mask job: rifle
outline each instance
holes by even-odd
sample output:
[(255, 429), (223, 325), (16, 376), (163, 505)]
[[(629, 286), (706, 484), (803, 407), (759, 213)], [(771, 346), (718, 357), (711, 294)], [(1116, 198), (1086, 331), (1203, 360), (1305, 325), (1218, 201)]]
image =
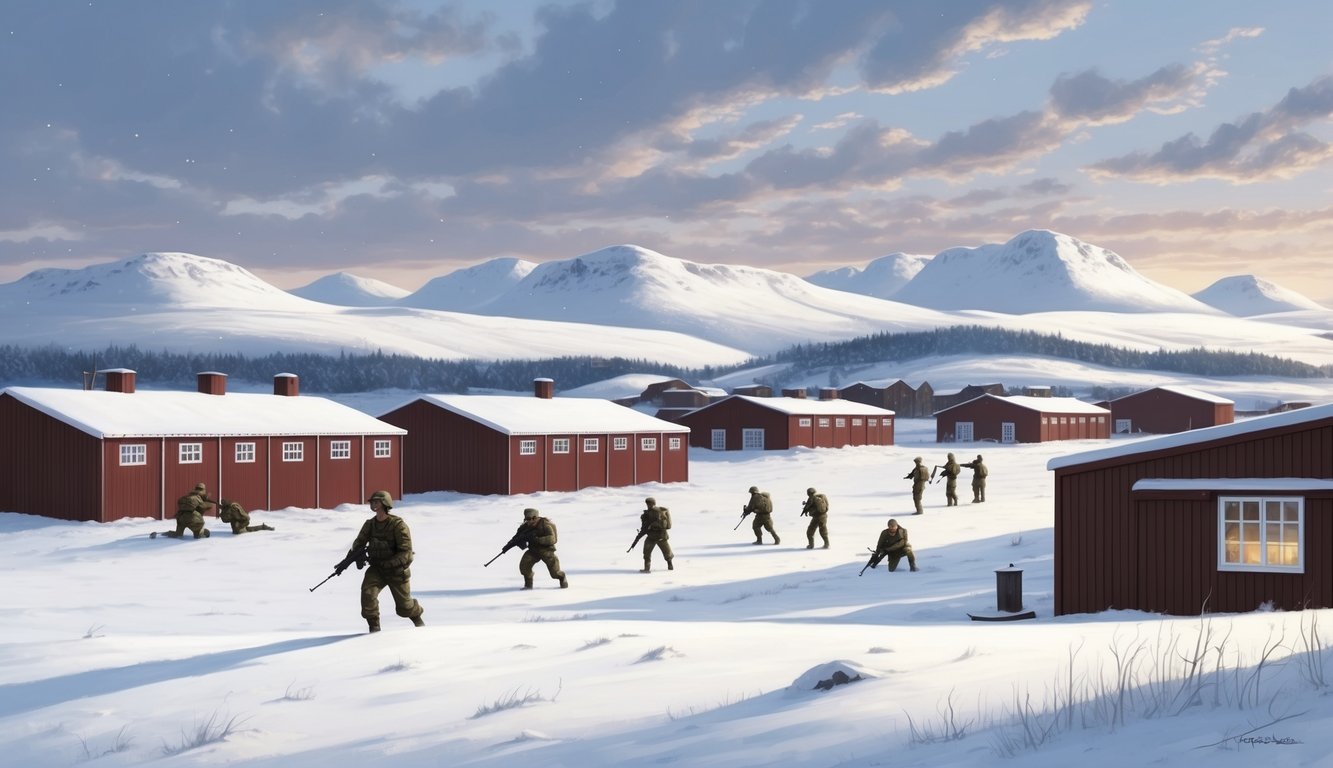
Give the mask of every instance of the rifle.
[(483, 567), (487, 567), (497, 559), (515, 547), (526, 550), (529, 545), (532, 533), (528, 526), (525, 525), (505, 544), (499, 553), (484, 564)]
[(627, 553), (633, 550), (634, 548), (646, 534), (647, 528), (645, 527), (639, 530), (630, 547), (626, 551)]
[(867, 568), (875, 569), (886, 553), (881, 553), (877, 551), (873, 551), (868, 561), (858, 574), (858, 577), (862, 575)]
[(330, 575), (313, 587), (309, 589), (311, 593), (335, 576), (340, 576), (351, 565), (355, 563), (359, 571), (365, 567), (368, 561), (366, 552), (363, 547), (360, 551), (349, 551), (347, 555), (344, 559), (334, 566), (334, 570)]
[[(750, 513), (747, 507), (743, 506), (743, 510), (741, 519), (739, 523), (733, 529), (733, 531), (738, 530), (740, 526), (744, 521), (744, 520)], [(631, 549), (633, 548), (631, 545)]]

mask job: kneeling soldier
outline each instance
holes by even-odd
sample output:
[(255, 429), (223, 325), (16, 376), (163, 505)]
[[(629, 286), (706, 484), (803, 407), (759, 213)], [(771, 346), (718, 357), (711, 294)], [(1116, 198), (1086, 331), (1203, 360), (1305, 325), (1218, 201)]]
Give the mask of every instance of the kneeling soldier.
[(896, 519), (890, 519), (885, 530), (881, 532), (875, 550), (876, 554), (882, 557), (887, 557), (889, 572), (895, 571), (903, 557), (906, 556), (911, 571), (918, 571), (913, 550), (908, 540), (908, 534), (905, 528), (900, 527)]
[(271, 531), (276, 529), (266, 524), (249, 525), (250, 517), (247, 511), (238, 503), (234, 501), (229, 501), (224, 498), (219, 500), (220, 514), (221, 521), (230, 525), (233, 534), (239, 534), (257, 531)]

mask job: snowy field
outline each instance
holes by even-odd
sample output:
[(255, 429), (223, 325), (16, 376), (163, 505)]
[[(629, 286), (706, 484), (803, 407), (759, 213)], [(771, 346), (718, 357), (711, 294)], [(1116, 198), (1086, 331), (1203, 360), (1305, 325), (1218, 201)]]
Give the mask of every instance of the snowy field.
[[(899, 420), (897, 446), (740, 454), (692, 450), (690, 483), (505, 497), (436, 493), (407, 497), (395, 510), (410, 523), (417, 552), (411, 585), (426, 610), (421, 630), (395, 615), (387, 591), (382, 596), (384, 632), (367, 636), (358, 608), (359, 572), (354, 569), (310, 592), (348, 549), (368, 509), (255, 511), (275, 532), (233, 536), (214, 518), (206, 541), (148, 539), (171, 522), (72, 523), (0, 513), (0, 555), (11, 587), (0, 596), (5, 628), (0, 649), (0, 764), (36, 768), (77, 765), (396, 766), (924, 766), (1325, 765), (1333, 744), (1333, 671), (1318, 635), (1332, 625), (1326, 611), (1171, 618), (1135, 612), (1052, 617), (1052, 480), (1047, 459), (1104, 443), (937, 445), (930, 421)], [(991, 470), (987, 504), (971, 504), (966, 472), (960, 483), (961, 507), (945, 508), (943, 483), (928, 487), (926, 515), (911, 516), (910, 483), (901, 479), (917, 454), (941, 464), (950, 449), (969, 460), (980, 445)], [(526, 506), (536, 506), (560, 526), (559, 554), (571, 587), (560, 591), (539, 565), (535, 591), (519, 591), (518, 549), (483, 567), (513, 533)], [(648, 494), (672, 510), (676, 570), (640, 574), (640, 552), (627, 552)], [(908, 528), (922, 571), (858, 570), (891, 515)], [(973, 622), (966, 614), (995, 609), (995, 568), (1022, 567), (1025, 604), (1038, 618), (1020, 622)], [(781, 545), (753, 546), (748, 519), (734, 532), (751, 483), (772, 493)], [(807, 550), (799, 504), (808, 485), (829, 494), (832, 548)], [(813, 685), (840, 670), (865, 679), (820, 692)]]

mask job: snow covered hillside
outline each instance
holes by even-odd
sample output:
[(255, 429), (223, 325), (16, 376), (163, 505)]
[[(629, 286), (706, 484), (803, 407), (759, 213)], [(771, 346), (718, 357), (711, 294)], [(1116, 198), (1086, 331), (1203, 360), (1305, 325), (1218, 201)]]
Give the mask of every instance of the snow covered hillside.
[(1323, 306), (1299, 293), (1253, 275), (1236, 275), (1222, 278), (1201, 291), (1193, 294), (1193, 298), (1230, 314), (1244, 317), (1274, 313), (1307, 310), (1328, 310)]
[(409, 291), (376, 279), (361, 277), (343, 272), (338, 272), (318, 279), (304, 286), (290, 291), (294, 295), (314, 301), (330, 304), (352, 307), (392, 306), (404, 297), (410, 295)]
[(864, 267), (845, 267), (817, 272), (806, 277), (809, 282), (832, 289), (892, 300), (898, 291), (922, 270), (932, 256), (912, 255), (899, 252), (875, 259)]

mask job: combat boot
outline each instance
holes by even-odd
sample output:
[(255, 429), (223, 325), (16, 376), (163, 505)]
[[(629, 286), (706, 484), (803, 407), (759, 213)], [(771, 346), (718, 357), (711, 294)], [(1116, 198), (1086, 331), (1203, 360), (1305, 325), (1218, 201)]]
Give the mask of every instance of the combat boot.
[(651, 569), (650, 562), (645, 560), (644, 566), (640, 571), (640, 573), (649, 573)]
[(674, 570), (673, 559), (669, 559), (668, 558), (667, 563), (668, 570)]
[(419, 615), (410, 618), (415, 627), (420, 627), (425, 626), (423, 618)]
[(524, 584), (522, 589), (527, 590), (533, 589), (533, 578), (524, 576)]
[(762, 544), (762, 537), (758, 537), (755, 542), (753, 542), (754, 545), (758, 545)]
[(780, 539), (775, 533), (774, 535), (774, 539), (773, 544), (776, 545), (780, 544)]
[(809, 541), (806, 548), (809, 549), (813, 549), (814, 547), (813, 540)]
[(829, 549), (830, 545), (828, 541), (825, 541), (822, 546), (821, 548), (825, 549)]
[(367, 618), (368, 632), (371, 633), (379, 632), (381, 630), (379, 618), (377, 616), (372, 618)]
[(566, 577), (564, 573), (561, 573), (559, 580), (559, 586), (563, 589), (568, 588), (568, 582)]

